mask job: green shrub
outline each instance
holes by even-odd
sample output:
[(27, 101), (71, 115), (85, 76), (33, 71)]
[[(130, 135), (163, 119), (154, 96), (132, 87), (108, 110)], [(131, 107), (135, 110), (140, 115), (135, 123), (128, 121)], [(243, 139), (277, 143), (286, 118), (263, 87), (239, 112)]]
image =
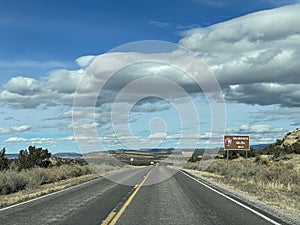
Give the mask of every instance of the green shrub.
[(9, 161), (6, 156), (6, 152), (5, 154), (6, 151), (4, 147), (0, 152), (0, 170), (8, 169), (9, 165)]
[(40, 167), (47, 168), (50, 164), (50, 160), (51, 154), (47, 149), (37, 148), (34, 146), (29, 146), (28, 150), (22, 150), (19, 152), (18, 161), (18, 166), (19, 170), (32, 168), (38, 166), (36, 167)]

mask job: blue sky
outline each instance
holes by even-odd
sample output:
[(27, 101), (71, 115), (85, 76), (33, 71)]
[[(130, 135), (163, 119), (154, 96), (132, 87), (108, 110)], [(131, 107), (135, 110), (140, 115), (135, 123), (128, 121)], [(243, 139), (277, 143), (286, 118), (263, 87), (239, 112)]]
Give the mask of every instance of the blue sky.
[[(91, 63), (95, 56), (103, 54), (121, 45), (137, 41), (156, 40), (169, 42), (181, 45), (198, 55), (213, 73), (220, 85), (226, 108), (226, 134), (251, 134), (252, 144), (267, 143), (283, 137), (285, 133), (298, 127), (300, 122), (299, 109), (300, 103), (298, 62), (300, 58), (300, 31), (298, 10), (299, 2), (295, 0), (282, 1), (266, 0), (247, 1), (241, 5), (237, 0), (137, 1), (80, 1), (59, 0), (47, 1), (13, 1), (0, 1), (0, 120), (0, 147), (5, 147), (9, 153), (15, 153), (31, 144), (49, 148), (51, 152), (72, 151), (79, 151), (72, 121), (72, 105), (77, 86), (88, 70), (92, 68)], [(129, 116), (129, 124), (138, 141), (137, 148), (150, 147), (176, 147), (183, 140), (189, 141), (191, 136), (195, 137), (198, 128), (197, 147), (206, 147), (211, 128), (212, 119), (209, 104), (202, 91), (195, 91), (194, 87), (172, 68), (162, 68), (158, 65), (142, 65), (133, 67), (137, 71), (161, 71), (160, 76), (170, 79), (185, 89), (198, 109), (199, 123), (191, 119), (181, 128), (180, 123), (181, 117), (172, 105), (165, 101), (146, 99), (136, 104)], [(120, 143), (127, 135), (115, 135), (109, 119), (113, 100), (104, 96), (105, 100), (96, 107), (95, 126), (103, 144), (102, 149), (127, 147)], [(124, 85), (134, 80), (129, 67), (106, 91), (112, 97), (120, 91), (119, 85)], [(181, 108), (187, 103), (183, 100), (176, 99)], [(190, 127), (190, 133), (178, 137)], [(171, 61), (171, 54), (163, 56)], [(149, 140), (157, 140), (154, 146)], [(137, 54), (129, 53), (134, 58)], [(179, 61), (173, 60), (176, 65)]]

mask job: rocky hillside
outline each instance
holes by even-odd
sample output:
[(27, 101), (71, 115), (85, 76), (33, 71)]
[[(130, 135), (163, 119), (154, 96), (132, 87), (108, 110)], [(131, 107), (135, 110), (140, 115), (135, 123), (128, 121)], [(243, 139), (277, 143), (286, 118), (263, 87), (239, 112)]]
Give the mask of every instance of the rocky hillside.
[(291, 132), (287, 133), (283, 139), (281, 140), (277, 140), (276, 143), (266, 146), (259, 154), (272, 155), (276, 158), (287, 154), (300, 154), (300, 128), (297, 128), (297, 129)]
[(282, 141), (282, 142), (280, 146), (280, 147), (285, 148), (289, 147), (290, 146), (294, 146), (296, 142), (297, 143), (300, 143), (300, 128), (295, 129), (297, 130), (287, 133)]

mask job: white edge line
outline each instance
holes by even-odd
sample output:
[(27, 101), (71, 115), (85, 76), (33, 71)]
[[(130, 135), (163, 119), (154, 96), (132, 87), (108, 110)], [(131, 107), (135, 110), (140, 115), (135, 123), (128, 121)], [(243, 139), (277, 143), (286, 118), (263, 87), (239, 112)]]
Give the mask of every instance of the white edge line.
[(266, 220), (275, 225), (281, 225), (281, 224), (264, 215), (253, 209), (234, 199), (228, 196), (213, 188), (200, 181), (186, 173), (182, 171), (180, 171), (180, 172), (196, 181), (197, 182), (213, 191), (224, 197), (233, 202), (239, 205), (259, 216)]
[(3, 211), (22, 205), (35, 201), (41, 199), (54, 195), (60, 193), (77, 188), (78, 187), (82, 186), (95, 181), (104, 177), (99, 177), (95, 179), (92, 179), (92, 180), (73, 186), (72, 186), (68, 188), (54, 192), (53, 192), (49, 194), (43, 195), (29, 200), (12, 205), (7, 207), (3, 208), (0, 209), (0, 212)]

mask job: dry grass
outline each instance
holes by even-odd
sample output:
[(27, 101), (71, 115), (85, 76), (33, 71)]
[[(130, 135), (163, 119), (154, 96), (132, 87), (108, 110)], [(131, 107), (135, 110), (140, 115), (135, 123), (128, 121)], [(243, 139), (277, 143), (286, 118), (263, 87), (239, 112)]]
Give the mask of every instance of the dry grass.
[[(255, 197), (264, 202), (271, 205), (277, 206), (293, 214), (300, 215), (300, 208), (299, 204), (300, 200), (300, 155), (293, 155), (279, 161), (272, 161), (265, 158), (263, 159), (256, 159), (252, 158), (248, 160), (249, 166), (249, 176), (246, 180), (245, 159), (241, 158), (229, 161), (229, 170), (227, 175), (226, 160), (215, 160), (206, 171), (197, 171), (198, 174), (204, 177), (233, 189)], [(184, 167), (187, 169), (197, 170), (197, 163), (189, 163)]]
[(0, 207), (4, 207), (8, 206), (25, 201), (38, 197), (55, 192), (61, 190), (80, 184), (99, 177), (101, 176), (98, 174), (88, 174), (90, 175), (85, 175), (53, 183), (42, 185), (38, 187), (31, 189), (27, 189), (14, 193), (6, 195), (0, 195)]
[(56, 182), (92, 173), (92, 171), (89, 166), (71, 165), (63, 165), (63, 166), (48, 168), (39, 168), (39, 167), (21, 171), (11, 170), (1, 171), (0, 176), (0, 194), (4, 195), (13, 193), (21, 190), (32, 189), (36, 188), (42, 185)]
[(0, 172), (0, 207), (4, 207), (28, 200), (71, 187), (80, 184), (107, 174), (122, 168), (106, 164), (102, 164), (95, 167), (75, 165), (66, 165), (46, 169), (44, 168), (35, 168), (25, 171), (18, 172), (13, 170), (3, 171)]

